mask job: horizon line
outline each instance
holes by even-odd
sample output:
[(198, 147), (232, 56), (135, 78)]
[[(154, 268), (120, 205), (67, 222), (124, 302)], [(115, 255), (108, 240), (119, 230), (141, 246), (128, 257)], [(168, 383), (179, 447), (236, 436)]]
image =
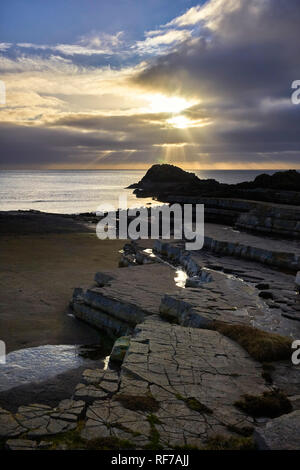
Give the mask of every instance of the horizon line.
[[(36, 168), (30, 168), (26, 167), (14, 168), (4, 167), (6, 168), (0, 168), (0, 171), (146, 171), (151, 168), (154, 164), (146, 167), (136, 168), (127, 167), (123, 168), (114, 167), (100, 168)], [(292, 167), (280, 167), (274, 168), (267, 167), (263, 168), (259, 167), (255, 168), (197, 168), (175, 165), (186, 171), (284, 171), (293, 170), (300, 171), (300, 166)]]

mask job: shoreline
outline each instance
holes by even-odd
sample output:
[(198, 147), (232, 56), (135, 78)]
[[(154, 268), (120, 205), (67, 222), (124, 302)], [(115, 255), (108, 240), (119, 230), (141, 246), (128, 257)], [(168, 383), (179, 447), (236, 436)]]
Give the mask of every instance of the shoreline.
[(68, 307), (73, 289), (78, 286), (91, 284), (96, 271), (116, 268), (120, 257), (119, 252), (125, 242), (118, 240), (100, 240), (95, 236), (94, 228), (88, 223), (59, 216), (45, 215), (32, 219), (32, 213), (15, 217), (9, 213), (5, 216), (1, 212), (0, 221), (0, 280), (2, 288), (0, 294), (0, 323), (1, 339), (6, 342), (7, 353), (19, 349), (49, 344), (96, 344), (101, 336), (97, 331), (85, 324), (81, 324), (68, 314)]

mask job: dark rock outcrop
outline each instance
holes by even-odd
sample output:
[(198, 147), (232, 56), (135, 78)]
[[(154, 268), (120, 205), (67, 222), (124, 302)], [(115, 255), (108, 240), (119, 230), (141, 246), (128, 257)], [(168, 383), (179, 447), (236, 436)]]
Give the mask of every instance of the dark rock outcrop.
[(260, 188), (264, 188), (280, 190), (300, 191), (300, 173), (295, 170), (289, 170), (287, 171), (283, 171), (277, 172), (272, 175), (264, 174), (258, 175), (253, 182), (242, 183), (236, 186), (247, 188), (245, 189)]
[(235, 184), (228, 184), (220, 183), (213, 179), (200, 179), (193, 173), (187, 172), (175, 166), (167, 164), (156, 165), (151, 167), (140, 181), (129, 186), (128, 189), (134, 189), (134, 193), (139, 197), (153, 197), (163, 202), (176, 202), (183, 197), (209, 197), (230, 198), (295, 205), (300, 205), (300, 173), (294, 170), (276, 172), (272, 175), (262, 174), (256, 177), (254, 181)]
[(173, 165), (165, 164), (161, 165), (153, 165), (142, 179), (129, 187), (133, 189), (137, 197), (152, 197), (162, 202), (171, 204), (175, 203), (184, 204), (205, 204), (205, 221), (234, 226), (238, 229), (295, 239), (300, 239), (300, 173), (294, 170), (277, 172), (272, 175), (262, 174), (256, 177), (254, 181), (235, 184), (226, 184), (220, 183), (213, 179), (200, 179), (195, 174), (187, 172)]
[(133, 184), (128, 187), (130, 189), (135, 189), (154, 194), (164, 191), (172, 192), (180, 190), (185, 190), (189, 187), (191, 191), (196, 188), (205, 181), (205, 183), (219, 185), (219, 183), (214, 180), (201, 180), (193, 173), (187, 172), (176, 166), (168, 164), (155, 164), (150, 168), (142, 179), (137, 183)]

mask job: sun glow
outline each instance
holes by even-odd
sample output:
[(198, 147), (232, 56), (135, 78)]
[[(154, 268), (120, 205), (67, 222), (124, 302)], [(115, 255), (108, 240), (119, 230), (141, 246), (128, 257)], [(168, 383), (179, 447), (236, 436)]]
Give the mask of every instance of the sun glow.
[(167, 96), (162, 94), (151, 94), (146, 96), (146, 100), (150, 102), (149, 103), (150, 112), (157, 113), (161, 113), (165, 112), (170, 113), (179, 113), (188, 108), (192, 106), (197, 103), (194, 101), (189, 101), (182, 97), (171, 96)]
[(178, 115), (166, 120), (166, 122), (173, 127), (179, 129), (185, 129), (193, 127), (202, 127), (211, 124), (211, 121), (204, 119), (192, 120), (187, 117), (183, 115)]
[(167, 120), (167, 123), (171, 124), (174, 127), (180, 129), (184, 129), (188, 127), (193, 122), (184, 116), (180, 116), (180, 115), (171, 118)]

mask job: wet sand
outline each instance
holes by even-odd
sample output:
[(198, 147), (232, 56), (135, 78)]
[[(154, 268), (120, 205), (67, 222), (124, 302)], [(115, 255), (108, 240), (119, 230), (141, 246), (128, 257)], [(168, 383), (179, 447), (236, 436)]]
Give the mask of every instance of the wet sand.
[[(6, 344), (7, 352), (23, 348), (49, 344), (94, 344), (99, 342), (99, 334), (96, 330), (68, 315), (68, 306), (74, 287), (87, 287), (91, 285), (96, 271), (113, 269), (118, 266), (119, 252), (125, 242), (121, 240), (100, 241), (96, 236), (95, 227), (84, 225), (75, 220), (61, 217), (33, 217), (32, 222), (22, 222), (9, 214), (5, 216), (1, 213), (2, 220), (0, 242), (0, 337)], [(26, 224), (25, 234), (19, 235)]]

